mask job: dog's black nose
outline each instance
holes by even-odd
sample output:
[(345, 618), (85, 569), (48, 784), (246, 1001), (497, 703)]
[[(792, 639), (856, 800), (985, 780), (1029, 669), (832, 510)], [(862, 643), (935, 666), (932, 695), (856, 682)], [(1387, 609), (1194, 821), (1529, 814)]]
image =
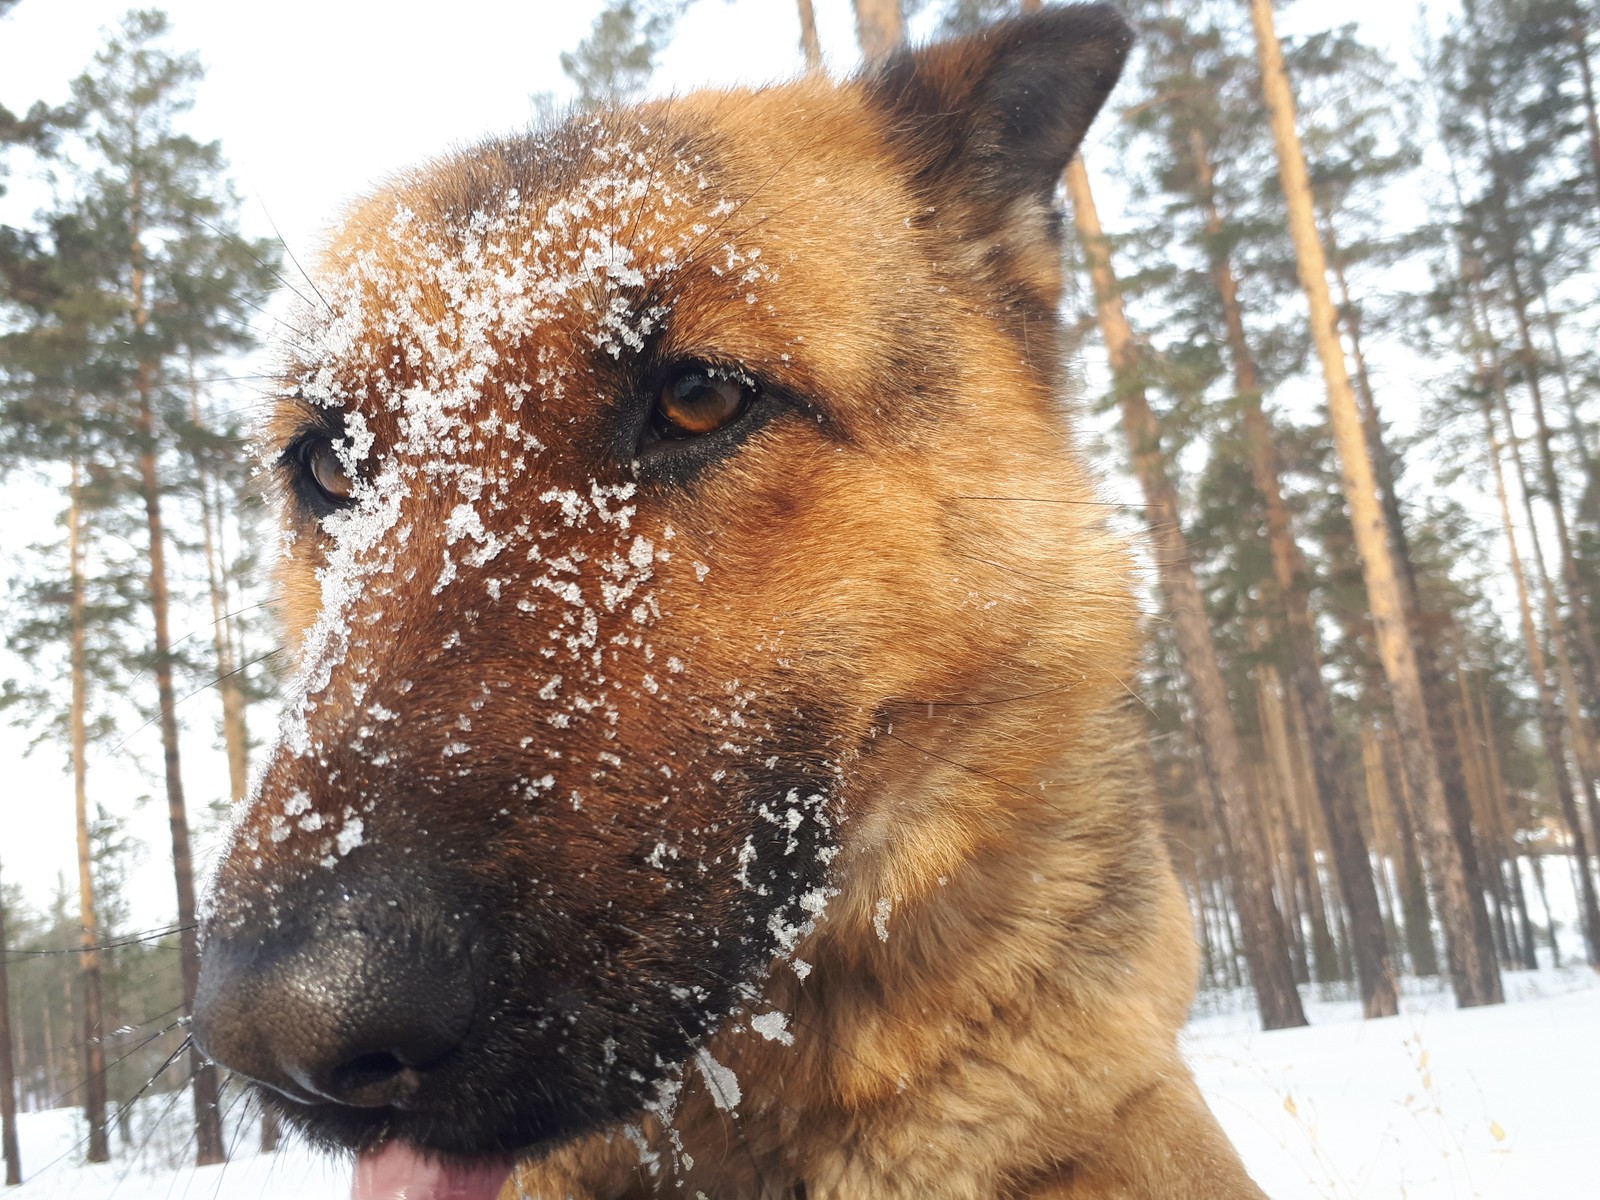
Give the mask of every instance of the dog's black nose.
[(438, 911), (437, 902), (419, 889), (402, 895), (313, 887), (293, 905), (281, 898), (274, 908), (288, 917), (280, 921), (219, 921), (208, 931), (195, 1007), (195, 1034), (205, 1053), (225, 1066), (305, 1103), (331, 1102), (358, 1107), (409, 1107), (426, 1084), (426, 1076), (461, 1044), (474, 1014), (474, 990), (464, 930)]

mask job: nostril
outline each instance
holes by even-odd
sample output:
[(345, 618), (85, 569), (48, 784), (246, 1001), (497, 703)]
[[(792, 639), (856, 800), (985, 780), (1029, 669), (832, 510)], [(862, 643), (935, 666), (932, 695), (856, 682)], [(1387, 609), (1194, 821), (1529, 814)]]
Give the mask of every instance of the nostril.
[(350, 1086), (357, 1086), (386, 1079), (404, 1069), (405, 1065), (393, 1053), (382, 1052), (361, 1055), (335, 1069), (334, 1076), (339, 1083)]
[(392, 1052), (376, 1052), (358, 1055), (333, 1068), (318, 1091), (337, 1102), (360, 1107), (405, 1106), (421, 1086), (423, 1072), (408, 1064)]

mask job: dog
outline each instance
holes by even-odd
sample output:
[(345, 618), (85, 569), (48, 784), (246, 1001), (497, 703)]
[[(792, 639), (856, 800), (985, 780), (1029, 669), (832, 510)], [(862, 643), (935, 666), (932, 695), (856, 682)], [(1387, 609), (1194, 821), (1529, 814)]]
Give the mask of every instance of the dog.
[(266, 442), (282, 515), (281, 604), (298, 672), (283, 724), (208, 892), (194, 1030), (200, 1044), (318, 1144), (355, 1151), (358, 1200), (509, 1196), (844, 1200), (1260, 1196), (1202, 1099), (1175, 1045), (1198, 974), (1187, 909), (1159, 838), (1130, 690), (1139, 639), (1129, 554), (1075, 453), (1061, 390), (1059, 177), (1119, 74), (1131, 34), (1107, 6), (1052, 8), (895, 57), (843, 85), (812, 77), (762, 90), (713, 91), (587, 115), (430, 162), (356, 206), (329, 246), (292, 344)]

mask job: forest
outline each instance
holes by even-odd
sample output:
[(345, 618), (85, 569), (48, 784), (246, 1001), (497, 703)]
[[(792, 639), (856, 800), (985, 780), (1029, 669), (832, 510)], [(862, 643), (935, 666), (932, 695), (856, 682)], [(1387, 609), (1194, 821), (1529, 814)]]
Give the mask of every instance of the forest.
[[(1281, 37), (1272, 0), (1121, 0), (1140, 40), (1097, 139), (1061, 180), (1070, 287), (1061, 326), (1080, 363), (1072, 399), (1116, 522), (1139, 542), (1148, 641), (1137, 693), (1172, 859), (1188, 894), (1208, 993), (1248, 995), (1264, 1030), (1304, 1025), (1310, 995), (1354, 997), (1368, 1019), (1394, 1016), (1417, 988), (1447, 991), (1461, 1008), (1501, 1003), (1507, 974), (1600, 958), (1600, 123), (1587, 0), (1466, 0), (1416, 15), (1400, 44), (1342, 23)], [(51, 175), (50, 203), (0, 230), (0, 482), (49, 502), (6, 563), (0, 710), (28, 743), (63, 767), (60, 793), (5, 802), (75, 806), (78, 876), (43, 900), (4, 882), (8, 847), (0, 836), (0, 1090), (8, 1184), (21, 1179), (14, 1113), (80, 1106), (89, 1162), (113, 1160), (140, 1135), (127, 1115), (141, 1096), (193, 1108), (195, 1161), (221, 1162), (230, 1089), (185, 1036), (198, 970), (194, 828), (227, 819), (183, 788), (190, 741), (221, 741), (232, 801), (245, 797), (251, 753), (270, 736), (279, 674), (267, 571), (273, 536), (249, 449), (250, 394), (271, 394), (259, 348), (283, 334), (273, 293), (313, 287), (286, 246), (247, 234), (222, 142), (198, 140), (187, 118), (204, 67), (158, 10), (130, 12), (59, 104), (0, 111), (0, 193), (24, 171)], [(571, 93), (542, 103), (550, 112), (640, 98), (694, 0), (607, 0), (588, 37), (560, 57)], [(151, 739), (150, 774), (168, 815), (175, 901), (158, 929), (137, 919), (126, 897), (126, 815), (89, 766), (136, 735)], [(973, 29), (1039, 0), (853, 0), (860, 55), (868, 70), (905, 40)], [(825, 69), (811, 0), (779, 14), (797, 32), (795, 70)], [(198, 630), (173, 625), (178, 611), (207, 614)]]

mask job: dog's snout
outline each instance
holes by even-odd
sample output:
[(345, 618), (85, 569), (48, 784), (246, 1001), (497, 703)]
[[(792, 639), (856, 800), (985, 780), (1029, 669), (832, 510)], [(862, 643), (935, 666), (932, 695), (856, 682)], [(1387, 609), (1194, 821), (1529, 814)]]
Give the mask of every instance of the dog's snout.
[(317, 897), (311, 919), (213, 929), (208, 937), (196, 1003), (195, 1034), (206, 1053), (220, 1063), (297, 1101), (364, 1107), (412, 1107), (426, 1089), (428, 1075), (460, 1046), (473, 1019), (475, 993), (465, 932), (446, 921), (427, 897), (355, 896), (343, 891), (331, 905)]

